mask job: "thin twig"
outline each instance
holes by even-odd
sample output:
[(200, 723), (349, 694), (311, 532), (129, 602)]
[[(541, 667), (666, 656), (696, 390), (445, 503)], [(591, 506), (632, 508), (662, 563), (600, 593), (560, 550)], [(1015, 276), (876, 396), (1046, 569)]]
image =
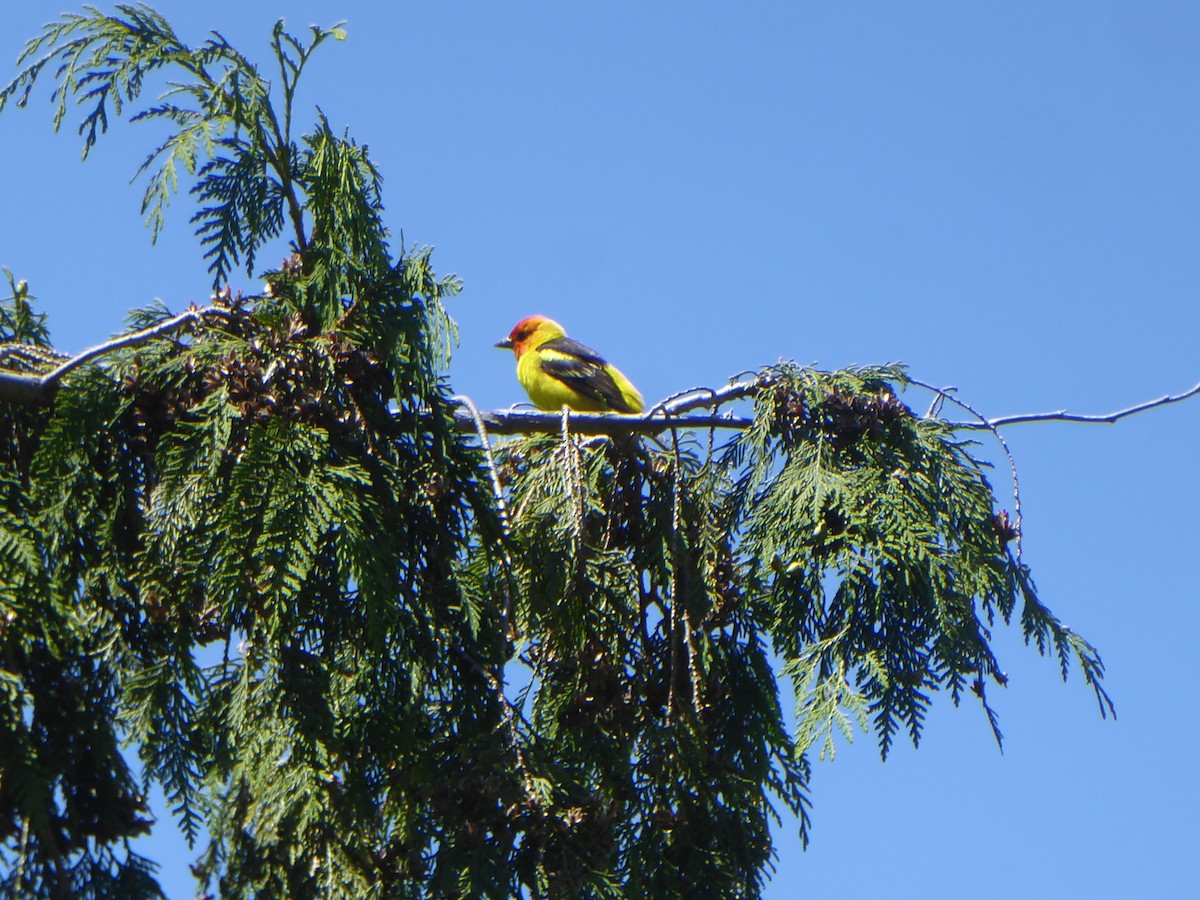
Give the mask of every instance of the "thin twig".
[(471, 399), (465, 395), (456, 395), (450, 399), (467, 407), (477, 426), (477, 434), (484, 451), (485, 461), (488, 469), (501, 530), (500, 549), (505, 568), (504, 587), (504, 604), (501, 611), (502, 623), (508, 639), (515, 641), (516, 633), (512, 623), (512, 596), (509, 583), (514, 567), (508, 548), (508, 544), (511, 537), (511, 526), (508, 508), (499, 476), (486, 427), (477, 408)]
[(570, 408), (564, 405), (561, 410), (560, 418), (563, 460), (564, 468), (563, 475), (565, 480), (564, 485), (571, 508), (573, 527), (573, 539), (576, 549), (575, 559), (579, 563), (584, 540), (585, 516), (585, 489), (580, 464), (579, 448), (571, 437), (570, 424), (572, 416)]
[(943, 407), (945, 399), (947, 395), (956, 392), (957, 388), (950, 386), (946, 387), (946, 388), (936, 391), (925, 414), (924, 419), (931, 419), (939, 416)]
[(946, 423), (953, 427), (967, 429), (995, 428), (1029, 422), (1058, 421), (1097, 424), (1111, 424), (1132, 415), (1192, 398), (1200, 394), (1200, 383), (1179, 394), (1169, 394), (1105, 414), (1081, 414), (1071, 413), (1064, 409), (1050, 412), (1021, 414), (996, 417), (978, 422), (954, 422)]
[(674, 463), (672, 494), (672, 599), (670, 613), (670, 627), (672, 635), (672, 669), (667, 710), (672, 711), (677, 669), (675, 663), (675, 642), (679, 628), (676, 611), (681, 613), (683, 641), (692, 694), (692, 706), (698, 718), (704, 714), (703, 685), (696, 661), (696, 652), (691, 633), (692, 627), (686, 603), (683, 599), (679, 574), (685, 543), (682, 533), (682, 498), (683, 484), (682, 463), (677, 428), (671, 427), (671, 433)]
[(1013, 485), (1015, 542), (1017, 563), (1021, 561), (1022, 539), (1022, 513), (1018, 472), (1014, 457), (1007, 443), (999, 431), (998, 427), (968, 404), (944, 390), (914, 379), (908, 378), (910, 383), (934, 392), (979, 419), (981, 426), (990, 430), (1000, 445), (1008, 461)]
[(468, 409), (477, 428), (477, 433), (484, 451), (485, 459), (489, 472), (492, 487), (502, 531), (506, 539), (510, 534), (510, 524), (508, 510), (501, 482), (499, 477), (486, 427), (479, 411), (469, 396), (465, 395), (454, 395), (451, 400), (464, 406)]
[(680, 553), (679, 523), (681, 514), (680, 501), (680, 483), (682, 479), (677, 431), (673, 426), (670, 430), (674, 451), (674, 464), (672, 494), (672, 521), (671, 536), (672, 540), (671, 581), (671, 602), (669, 612), (669, 636), (670, 668), (667, 705), (668, 723), (674, 714), (676, 685), (678, 679), (678, 655), (676, 647), (678, 636), (677, 611), (680, 601), (679, 557)]

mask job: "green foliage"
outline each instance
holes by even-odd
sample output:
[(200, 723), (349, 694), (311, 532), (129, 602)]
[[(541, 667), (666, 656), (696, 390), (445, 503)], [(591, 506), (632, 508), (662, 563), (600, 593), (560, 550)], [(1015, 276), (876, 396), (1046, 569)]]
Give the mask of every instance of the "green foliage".
[[(296, 83), (313, 49), (341, 31), (314, 29), (308, 44), (274, 29), (275, 85), (218, 35), (191, 50), (152, 9), (120, 5), (115, 14), (66, 15), (27, 48), (25, 69), (0, 95), (21, 105), (52, 62), (56, 126), (74, 97), (83, 107), (84, 156), (155, 72), (175, 73), (159, 103), (134, 115), (175, 129), (147, 160), (144, 208), (153, 234), (184, 175), (199, 206), (193, 218), (217, 284), (287, 232), (293, 251), (258, 298), (222, 292), (214, 309), (177, 327), (164, 308), (136, 311), (130, 324), (153, 333), (73, 372), (54, 390), (0, 408), (0, 895), (156, 897), (152, 866), (127, 848), (149, 825), (143, 792), (156, 783), (196, 853), (200, 886), (227, 896), (502, 897), (757, 896), (772, 862), (771, 821), (783, 813), (807, 835), (811, 754), (833, 755), (836, 735), (872, 727), (885, 755), (901, 732), (917, 743), (934, 693), (977, 694), (994, 729), (984, 682), (1004, 680), (989, 642), (994, 624), (1019, 617), (1027, 641), (1081, 670), (1107, 712), (1099, 657), (1040, 603), (972, 446), (941, 421), (917, 418), (896, 396), (906, 379), (900, 368), (824, 373), (783, 364), (760, 373), (752, 427), (721, 448), (710, 433), (666, 432), (660, 439), (527, 437), (504, 442), (489, 473), (476, 441), (455, 432), (443, 373), (455, 332), (443, 306), (459, 282), (435, 276), (429, 251), (390, 248), (378, 174), (365, 149), (318, 117), (309, 134), (291, 137)], [(44, 371), (58, 362), (26, 286), (8, 276), (12, 296), (0, 308), (0, 364), (8, 372)], [(791, 681), (797, 728), (785, 727), (780, 677)], [(505, 482), (508, 513), (500, 516), (489, 488), (492, 473)]]
[(48, 346), (49, 338), (45, 314), (34, 313), (32, 303), (36, 298), (29, 295), (27, 282), (17, 281), (9, 269), (2, 268), (11, 292), (7, 302), (0, 306), (0, 338), (6, 343), (19, 343), (44, 348)]
[[(65, 120), (72, 99), (86, 110), (78, 129), (85, 159), (109, 125), (109, 111), (118, 116), (140, 97), (149, 75), (173, 69), (185, 80), (171, 83), (157, 103), (132, 116), (134, 121), (160, 121), (174, 130), (145, 160), (137, 173), (148, 177), (141, 207), (154, 238), (163, 227), (164, 213), (183, 175), (197, 179), (192, 189), (200, 208), (193, 218), (218, 289), (241, 261), (252, 272), (257, 252), (290, 226), (297, 250), (307, 249), (304, 215), (314, 213), (304, 194), (313, 185), (319, 193), (326, 162), (313, 156), (344, 156), (340, 149), (301, 150), (290, 132), (297, 82), (312, 52), (328, 39), (346, 36), (340, 28), (312, 28), (308, 44), (286, 32), (280, 20), (272, 34), (272, 48), (280, 73), (280, 98), (273, 102), (271, 83), (217, 32), (195, 49), (184, 44), (161, 14), (146, 6), (121, 4), (112, 15), (88, 7), (85, 14), (67, 14), (46, 26), (41, 36), (29, 42), (17, 63), (28, 66), (0, 93), (0, 112), (11, 99), (23, 107), (46, 67), (56, 63), (53, 97), (55, 129)], [(337, 206), (353, 227), (362, 225), (360, 207), (371, 203), (359, 195), (353, 203), (348, 190)], [(375, 236), (359, 229), (354, 236), (366, 244)], [(329, 203), (320, 203), (321, 214), (332, 215)]]
[(754, 425), (728, 452), (729, 465), (749, 460), (732, 496), (745, 518), (742, 553), (771, 570), (762, 587), (770, 596), (770, 629), (796, 689), (803, 750), (825, 734), (824, 752), (832, 753), (831, 732), (851, 733), (850, 717), (872, 717), (884, 757), (901, 729), (917, 744), (933, 691), (947, 689), (956, 705), (968, 686), (985, 705), (985, 680), (1005, 681), (989, 645), (990, 627), (998, 616), (1008, 624), (1020, 599), (1026, 640), (1034, 640), (1042, 653), (1053, 643), (1065, 678), (1072, 658), (1077, 659), (1104, 712), (1113, 708), (1099, 681), (1103, 669), (1094, 649), (1063, 626), (1038, 600), (1027, 570), (1015, 561), (983, 465), (943, 421), (916, 418), (898, 399), (892, 385), (904, 386), (904, 372), (895, 368), (823, 374), (781, 365), (767, 372), (768, 387), (760, 397)]

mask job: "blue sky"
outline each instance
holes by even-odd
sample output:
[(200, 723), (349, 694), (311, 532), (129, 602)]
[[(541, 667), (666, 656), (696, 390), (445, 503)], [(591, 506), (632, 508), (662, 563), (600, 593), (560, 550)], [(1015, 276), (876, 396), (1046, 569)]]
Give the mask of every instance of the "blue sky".
[[(348, 19), (349, 41), (326, 47), (313, 62), (302, 101), (369, 146), (384, 175), (389, 224), (410, 243), (436, 245), (436, 268), (463, 276), (466, 290), (451, 306), (462, 338), (448, 377), (483, 409), (522, 400), (509, 357), (490, 348), (524, 314), (548, 313), (618, 364), (650, 400), (785, 358), (831, 367), (902, 360), (920, 380), (950, 386), (987, 415), (1058, 409), (1103, 412), (1197, 383), (1200, 318), (1200, 4), (1185, 2), (661, 2), (558, 3), (162, 2), (156, 4), (194, 44), (212, 27), (266, 64), (270, 24), (284, 16), (293, 30)], [(815, 770), (813, 846), (801, 853), (789, 822), (780, 831), (778, 872), (766, 896), (959, 898), (1181, 896), (1193, 890), (1194, 811), (1200, 803), (1190, 664), (1199, 623), (1195, 538), (1200, 482), (1195, 462), (1200, 400), (1107, 426), (1023, 425), (1006, 432), (1021, 471), (1026, 556), (1048, 605), (1101, 649), (1120, 719), (1103, 723), (1083, 682), (1060, 683), (1055, 666), (1005, 632), (997, 640), (1011, 685), (990, 693), (1007, 740), (1001, 756), (977, 707), (936, 706), (919, 752), (901, 746), (884, 765), (867, 735)], [(181, 201), (156, 247), (150, 246), (129, 179), (153, 139), (144, 128), (119, 126), (82, 166), (74, 134), (52, 135), (45, 90), (28, 108), (0, 114), (0, 262), (31, 283), (64, 350), (80, 350), (120, 329), (126, 310), (160, 298), (175, 310), (208, 297), (208, 279)], [(7, 62), (64, 5), (34, 0), (5, 9), (0, 54)], [(186, 853), (161, 842), (164, 880), (173, 897), (191, 897)]]

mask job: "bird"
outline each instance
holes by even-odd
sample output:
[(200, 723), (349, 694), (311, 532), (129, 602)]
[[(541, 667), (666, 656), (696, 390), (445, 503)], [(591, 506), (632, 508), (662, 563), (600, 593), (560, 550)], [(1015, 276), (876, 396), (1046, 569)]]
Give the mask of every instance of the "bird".
[(532, 315), (517, 323), (506, 339), (494, 345), (501, 349), (511, 349), (516, 357), (518, 380), (535, 406), (543, 410), (557, 410), (565, 406), (577, 411), (639, 413), (645, 408), (642, 395), (620, 371), (589, 347), (568, 337), (562, 325), (544, 316)]

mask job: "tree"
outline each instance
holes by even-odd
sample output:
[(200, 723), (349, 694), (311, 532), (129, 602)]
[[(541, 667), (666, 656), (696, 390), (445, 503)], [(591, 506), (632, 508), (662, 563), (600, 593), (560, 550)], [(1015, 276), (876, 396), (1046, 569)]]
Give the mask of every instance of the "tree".
[[(995, 622), (1019, 621), (1027, 642), (1079, 669), (1107, 714), (1099, 655), (1043, 606), (1019, 553), (1019, 524), (1001, 510), (967, 431), (899, 400), (910, 378), (897, 366), (827, 373), (781, 363), (717, 391), (675, 398), (645, 416), (479, 416), (442, 381), (454, 329), (441, 304), (458, 282), (435, 276), (429, 251), (394, 246), (383, 224), (380, 180), (365, 149), (318, 117), (308, 134), (293, 133), (295, 86), (312, 52), (341, 31), (273, 32), (274, 84), (218, 34), (192, 49), (149, 7), (119, 6), (115, 14), (66, 15), (26, 48), (25, 68), (0, 96), (21, 106), (49, 72), (57, 126), (79, 100), (84, 154), (155, 79), (172, 79), (163, 98), (132, 116), (169, 129), (142, 166), (146, 221), (155, 234), (180, 184), (189, 185), (217, 296), (177, 316), (160, 307), (133, 313), (130, 334), (71, 360), (57, 354), (26, 285), (14, 281), (0, 320), (3, 522), (0, 556), (4, 696), (0, 802), (4, 889), (11, 896), (155, 896), (152, 867), (124, 843), (148, 828), (145, 783), (160, 783), (186, 836), (206, 840), (194, 869), (202, 885), (223, 895), (530, 896), (754, 896), (771, 862), (769, 825), (778, 805), (807, 830), (809, 761), (859, 726), (873, 730), (885, 756), (899, 735), (917, 743), (934, 693), (977, 700), (1000, 738), (985, 688), (1005, 679), (989, 644)], [(228, 279), (284, 239), (293, 251), (255, 297), (229, 292)], [(780, 683), (790, 684), (799, 721), (793, 734), (784, 725)], [(715, 407), (741, 401), (753, 414), (728, 420)], [(488, 432), (528, 431), (494, 447)]]

